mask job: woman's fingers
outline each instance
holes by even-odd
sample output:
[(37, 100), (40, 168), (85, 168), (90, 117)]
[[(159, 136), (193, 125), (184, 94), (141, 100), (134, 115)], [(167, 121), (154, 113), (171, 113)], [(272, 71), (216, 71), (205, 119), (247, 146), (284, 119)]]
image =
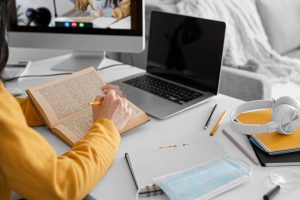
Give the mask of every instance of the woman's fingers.
[(106, 98), (110, 101), (116, 99), (116, 97), (117, 95), (115, 90), (109, 90), (104, 94), (106, 94), (105, 98)]
[(101, 95), (97, 96), (96, 95), (95, 101), (103, 101), (104, 97), (105, 96), (99, 96)]
[(105, 84), (102, 88), (103, 89), (120, 89), (119, 86), (111, 84), (107, 84), (109, 83)]
[(103, 86), (102, 89), (105, 94), (108, 94), (106, 93), (110, 90), (115, 90), (116, 94), (122, 97), (126, 98), (126, 97), (122, 91), (120, 90), (119, 86), (110, 84), (107, 84)]
[(120, 132), (125, 126), (128, 122), (131, 117), (133, 111), (132, 110), (129, 105), (130, 104), (128, 100), (123, 98), (118, 95), (115, 89), (109, 89), (103, 98), (103, 96), (97, 96), (94, 100), (99, 101), (103, 100), (103, 103), (99, 106), (93, 106), (92, 109), (94, 122), (98, 119), (103, 118), (110, 119), (115, 125)]

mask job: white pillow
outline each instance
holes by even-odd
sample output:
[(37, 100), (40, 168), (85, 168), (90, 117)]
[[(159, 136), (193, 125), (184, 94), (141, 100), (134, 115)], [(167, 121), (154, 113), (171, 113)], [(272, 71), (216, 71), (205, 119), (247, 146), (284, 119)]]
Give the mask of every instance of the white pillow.
[(272, 47), (278, 52), (282, 54), (290, 51), (300, 47), (300, 0), (256, 0), (257, 7), (263, 24), (266, 32), (269, 38), (269, 41)]

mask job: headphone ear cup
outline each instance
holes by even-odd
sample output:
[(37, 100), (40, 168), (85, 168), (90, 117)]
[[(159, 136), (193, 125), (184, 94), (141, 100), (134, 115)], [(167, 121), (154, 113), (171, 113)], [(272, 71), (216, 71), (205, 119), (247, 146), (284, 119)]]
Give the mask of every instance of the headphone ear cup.
[(288, 105), (292, 106), (299, 111), (300, 111), (299, 105), (297, 101), (293, 98), (289, 96), (284, 96), (279, 98), (275, 101), (275, 102), (273, 106), (273, 109), (275, 109), (279, 106), (284, 104), (288, 104)]
[(291, 125), (296, 119), (298, 115), (298, 111), (292, 106), (285, 104), (283, 104), (276, 107), (273, 112), (272, 119), (278, 126), (278, 132), (282, 134), (286, 134), (286, 135), (290, 134), (294, 132), (298, 126), (292, 125)]

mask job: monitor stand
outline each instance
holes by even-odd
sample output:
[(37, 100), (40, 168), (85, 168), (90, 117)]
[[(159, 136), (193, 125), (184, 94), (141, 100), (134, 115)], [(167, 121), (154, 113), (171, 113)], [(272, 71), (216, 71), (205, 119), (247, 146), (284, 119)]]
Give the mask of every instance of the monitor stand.
[(100, 65), (103, 59), (106, 55), (106, 53), (104, 52), (98, 52), (80, 51), (73, 51), (69, 58), (58, 64), (53, 67), (52, 70), (59, 71), (72, 71), (72, 72), (81, 70), (82, 69), (92, 66), (96, 68)]

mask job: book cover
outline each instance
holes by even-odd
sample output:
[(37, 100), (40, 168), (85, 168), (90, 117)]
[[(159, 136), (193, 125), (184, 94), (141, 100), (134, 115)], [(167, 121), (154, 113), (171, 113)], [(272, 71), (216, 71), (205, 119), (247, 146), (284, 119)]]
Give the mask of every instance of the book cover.
[[(262, 133), (251, 136), (253, 140), (255, 140), (261, 147), (263, 149), (268, 153), (271, 155), (287, 153), (293, 152), (300, 151), (300, 128), (299, 128), (292, 134), (288, 135), (284, 135), (276, 132), (268, 133)], [(272, 110), (270, 109), (265, 109), (263, 110), (253, 111), (240, 114), (237, 118), (240, 123), (249, 124), (264, 124), (270, 122), (272, 119)]]

